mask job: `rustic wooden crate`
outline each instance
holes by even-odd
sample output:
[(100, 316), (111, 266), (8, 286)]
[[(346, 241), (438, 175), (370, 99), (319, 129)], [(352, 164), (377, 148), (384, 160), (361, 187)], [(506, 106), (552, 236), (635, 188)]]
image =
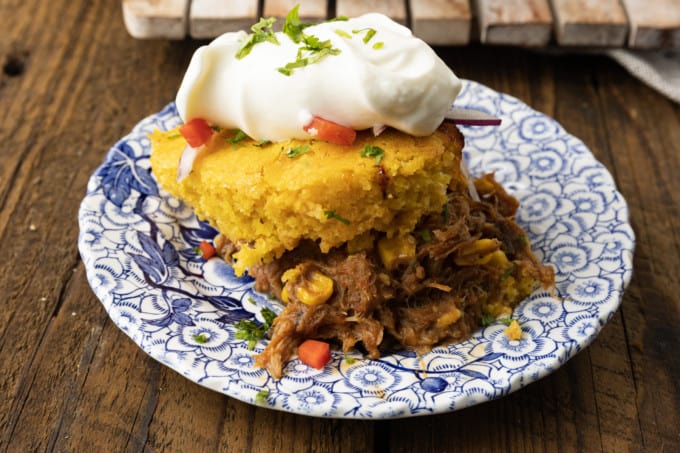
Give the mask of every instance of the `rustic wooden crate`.
[(486, 44), (542, 47), (550, 45), (591, 47), (680, 48), (680, 0), (337, 0), (333, 3), (326, 0), (122, 0), (125, 24), (130, 34), (137, 38), (213, 38), (224, 32), (249, 28), (260, 16), (283, 18), (295, 4), (300, 4), (300, 19), (309, 22), (318, 22), (337, 15), (356, 16), (369, 12), (380, 12), (411, 28), (415, 35), (434, 45), (464, 45), (472, 41)]

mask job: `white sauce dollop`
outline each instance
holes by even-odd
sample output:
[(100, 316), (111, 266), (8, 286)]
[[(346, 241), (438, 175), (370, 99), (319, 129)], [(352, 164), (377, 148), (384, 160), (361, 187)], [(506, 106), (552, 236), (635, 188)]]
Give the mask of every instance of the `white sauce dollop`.
[[(239, 60), (235, 56), (249, 37), (245, 32), (226, 33), (195, 52), (177, 94), (176, 103), (180, 115), (184, 122), (198, 117), (225, 128), (241, 129), (253, 139), (279, 141), (295, 138), (306, 139), (311, 136), (303, 129), (314, 115), (359, 130), (387, 125), (416, 136), (430, 135), (439, 126), (461, 88), (461, 82), (426, 43), (414, 37), (409, 29), (380, 14), (371, 13), (346, 21), (326, 22), (306, 28), (303, 33), (332, 41), (332, 46), (340, 50), (340, 54), (327, 56), (319, 62), (296, 69), (288, 77), (277, 70), (296, 59), (299, 46), (283, 33), (275, 33), (280, 45), (267, 42), (257, 43), (248, 55)], [(377, 31), (367, 44), (363, 40), (369, 28)], [(378, 42), (383, 42), (382, 47), (373, 47)]]

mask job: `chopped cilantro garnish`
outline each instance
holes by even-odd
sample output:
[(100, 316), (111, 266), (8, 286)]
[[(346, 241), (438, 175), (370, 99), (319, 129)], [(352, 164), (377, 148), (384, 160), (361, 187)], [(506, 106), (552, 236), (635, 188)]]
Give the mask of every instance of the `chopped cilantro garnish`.
[(263, 147), (272, 143), (270, 140), (260, 140), (259, 142), (254, 145), (258, 147)]
[(209, 338), (203, 333), (197, 335), (193, 335), (193, 339), (198, 343), (200, 344), (204, 344), (208, 342)]
[(310, 146), (308, 145), (301, 145), (299, 146), (293, 147), (288, 149), (285, 153), (286, 156), (290, 158), (295, 158), (305, 154), (310, 151)]
[(345, 31), (341, 29), (336, 29), (334, 32), (339, 36), (343, 37), (344, 38), (351, 39), (352, 37), (350, 34)]
[(337, 220), (346, 225), (350, 225), (350, 221), (347, 219), (338, 214), (337, 214), (335, 210), (325, 210), (324, 213), (325, 214), (327, 219), (333, 219)]
[(371, 28), (369, 28), (366, 33), (363, 39), (364, 44), (368, 44), (369, 41), (374, 37), (377, 32), (375, 29)]
[(356, 359), (346, 354), (344, 356), (344, 361), (348, 364), (350, 365), (355, 363), (356, 361)]
[(244, 340), (248, 341), (248, 349), (253, 349), (259, 340), (263, 339), (276, 317), (276, 313), (272, 310), (266, 307), (264, 307), (261, 311), (261, 313), (266, 322), (260, 324), (252, 319), (242, 319), (235, 324), (236, 329), (235, 338), (240, 340)]
[(501, 276), (500, 278), (500, 282), (504, 282), (508, 278), (511, 276), (515, 269), (516, 265), (513, 263), (511, 263), (510, 267), (507, 268)]
[(243, 131), (239, 129), (235, 129), (233, 132), (234, 136), (226, 140), (229, 142), (233, 145), (235, 145), (247, 138), (248, 138), (247, 134), (243, 132)]
[(317, 63), (329, 55), (338, 55), (340, 50), (332, 47), (332, 44), (330, 40), (321, 41), (317, 36), (304, 34), (304, 30), (313, 24), (304, 23), (299, 20), (298, 9), (300, 5), (296, 5), (288, 14), (282, 30), (295, 44), (302, 44), (298, 49), (297, 55), (295, 61), (286, 64), (285, 66), (278, 68), (279, 72), (287, 76), (291, 75), (295, 69), (302, 68), (311, 64)]
[(443, 221), (445, 225), (449, 223), (450, 217), (449, 207), (448, 203), (444, 205), (443, 216)]
[(174, 132), (172, 133), (167, 135), (166, 138), (169, 139), (174, 139), (179, 137), (182, 135), (178, 132)]
[(221, 129), (219, 126), (215, 125), (211, 125), (210, 128), (216, 132), (220, 133)]
[(347, 21), (350, 19), (346, 16), (342, 15), (326, 20), (325, 22), (332, 22), (343, 21)]
[(255, 403), (260, 405), (269, 403), (268, 402), (268, 398), (271, 392), (267, 389), (263, 389), (258, 392), (255, 397)]
[(278, 45), (279, 43), (273, 30), (272, 29), (272, 25), (276, 22), (276, 18), (260, 18), (259, 22), (251, 27), (253, 33), (249, 35), (249, 38), (239, 51), (235, 55), (237, 59), (241, 59), (248, 55), (256, 44), (261, 43), (266, 41)]
[(289, 11), (286, 17), (285, 22), (282, 28), (283, 33), (290, 37), (293, 42), (298, 43), (302, 42), (305, 36), (303, 30), (313, 24), (302, 23), (299, 19), (299, 3)]
[(513, 321), (512, 318), (506, 317), (508, 318), (503, 318), (497, 319), (497, 321), (507, 326), (509, 326), (512, 322)]
[(488, 326), (492, 324), (495, 320), (494, 316), (488, 313), (483, 313), (481, 318), (481, 322), (482, 326)]
[(252, 297), (248, 297), (248, 302), (254, 305), (258, 304), (257, 303), (257, 301)]
[(528, 245), (528, 241), (525, 235), (521, 233), (519, 233), (517, 238), (520, 243), (523, 246), (521, 247), (525, 247)]
[(428, 243), (432, 241), (432, 234), (430, 230), (426, 229), (420, 231), (420, 236), (423, 241), (424, 242)]
[(272, 310), (267, 307), (263, 307), (261, 311), (261, 315), (262, 315), (265, 321), (265, 324), (269, 327), (273, 324), (274, 320), (277, 316), (277, 314)]
[(352, 30), (353, 35), (354, 34), (359, 34), (365, 31), (366, 32), (362, 40), (364, 44), (368, 44), (371, 39), (375, 36), (377, 32), (375, 29), (371, 28), (366, 28), (364, 29), (358, 29)]
[(384, 150), (377, 146), (366, 144), (360, 154), (361, 157), (371, 157), (371, 158), (375, 157), (375, 166), (379, 165), (382, 160), (384, 156)]
[(376, 42), (372, 47), (373, 49), (378, 50), (384, 47), (384, 42), (382, 41), (378, 41), (380, 42)]

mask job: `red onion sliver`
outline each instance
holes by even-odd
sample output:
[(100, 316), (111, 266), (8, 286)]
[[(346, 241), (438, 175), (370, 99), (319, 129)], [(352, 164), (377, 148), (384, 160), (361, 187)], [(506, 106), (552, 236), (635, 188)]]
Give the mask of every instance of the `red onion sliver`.
[(200, 152), (206, 147), (203, 145), (197, 148), (192, 147), (189, 145), (187, 145), (182, 152), (179, 162), (178, 166), (177, 175), (177, 182), (180, 182), (188, 176), (191, 172), (193, 168), (193, 165)]
[(497, 126), (501, 124), (501, 119), (493, 116), (481, 111), (469, 109), (451, 108), (445, 116), (445, 120), (452, 121), (454, 124), (472, 126)]

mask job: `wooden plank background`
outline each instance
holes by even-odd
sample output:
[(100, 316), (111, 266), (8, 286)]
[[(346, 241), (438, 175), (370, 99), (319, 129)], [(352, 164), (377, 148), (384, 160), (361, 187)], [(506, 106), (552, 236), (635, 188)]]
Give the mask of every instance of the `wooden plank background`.
[(241, 0), (235, 1), (213, 0), (122, 0), (125, 22), (131, 35), (140, 38), (212, 38), (226, 31), (246, 29), (261, 16), (282, 18), (296, 4), (300, 4), (300, 14), (304, 21), (317, 22), (337, 15), (356, 16), (369, 12), (380, 12), (411, 28), (415, 35), (434, 45), (465, 45), (472, 41), (486, 44), (540, 47), (549, 45), (587, 47), (680, 48), (680, 1), (676, 0)]

